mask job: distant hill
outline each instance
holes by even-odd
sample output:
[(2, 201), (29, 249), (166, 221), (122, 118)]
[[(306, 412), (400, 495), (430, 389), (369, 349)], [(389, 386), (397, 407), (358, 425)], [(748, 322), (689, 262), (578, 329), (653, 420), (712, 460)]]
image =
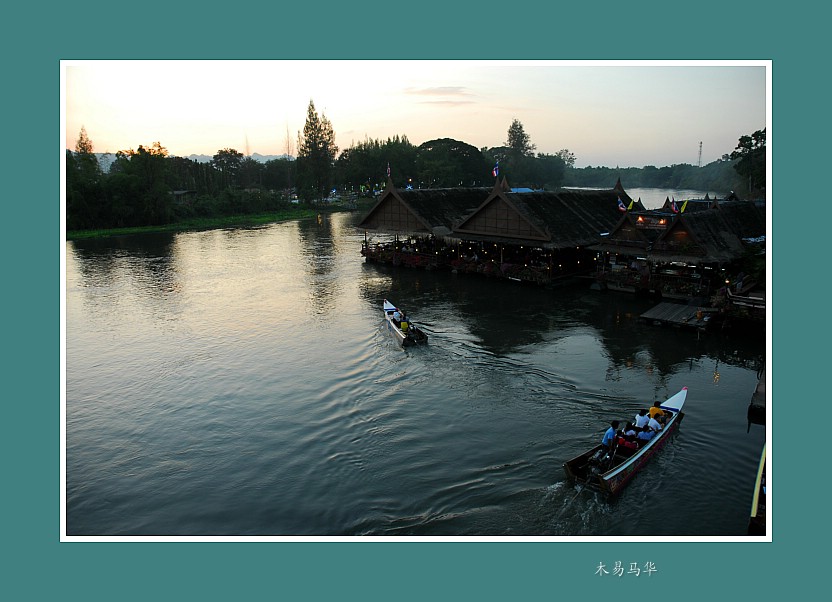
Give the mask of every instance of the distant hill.
[[(110, 166), (115, 159), (115, 153), (94, 153), (98, 160), (100, 166), (103, 171), (107, 172)], [(262, 155), (258, 153), (252, 153), (251, 158), (259, 162), (264, 163), (272, 160), (281, 159), (287, 159), (291, 161), (295, 160), (295, 157), (286, 154), (280, 155)], [(201, 163), (206, 163), (211, 161), (214, 156), (192, 154), (185, 158)]]
[[(295, 157), (286, 154), (280, 155), (262, 155), (258, 153), (252, 153), (251, 158), (259, 162), (264, 163), (272, 160), (283, 159), (295, 160)], [(187, 158), (202, 163), (209, 162), (212, 160), (213, 156), (192, 154), (185, 158)]]

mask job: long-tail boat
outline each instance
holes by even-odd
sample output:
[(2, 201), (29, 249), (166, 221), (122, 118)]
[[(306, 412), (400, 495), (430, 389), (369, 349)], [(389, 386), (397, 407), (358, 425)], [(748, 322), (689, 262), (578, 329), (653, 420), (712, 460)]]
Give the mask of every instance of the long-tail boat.
[[(687, 386), (659, 405), (666, 415), (670, 414), (663, 427), (653, 438), (634, 449), (618, 444), (612, 445), (609, 452), (600, 444), (572, 459), (564, 463), (563, 467), (569, 479), (606, 494), (617, 495), (643, 466), (668, 443), (672, 434), (677, 430), (685, 414), (681, 411), (687, 395)], [(616, 442), (620, 435), (616, 434)]]

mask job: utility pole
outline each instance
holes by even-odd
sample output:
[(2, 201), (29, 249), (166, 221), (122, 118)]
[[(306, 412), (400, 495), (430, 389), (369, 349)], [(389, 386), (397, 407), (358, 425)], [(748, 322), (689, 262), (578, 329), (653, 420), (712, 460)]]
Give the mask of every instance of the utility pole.
[(702, 141), (700, 141), (699, 146), (698, 166), (700, 168), (701, 168), (702, 156)]

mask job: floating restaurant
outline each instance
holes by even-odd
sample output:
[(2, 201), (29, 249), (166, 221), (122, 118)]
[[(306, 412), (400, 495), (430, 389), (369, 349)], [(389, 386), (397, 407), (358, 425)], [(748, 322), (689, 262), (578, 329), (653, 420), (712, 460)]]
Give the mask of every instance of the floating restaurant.
[[(730, 199), (719, 201), (708, 199), (689, 200), (681, 207), (674, 201), (657, 210), (646, 210), (640, 200), (632, 200), (619, 181), (609, 190), (513, 191), (504, 178), (495, 182), (494, 188), (396, 189), (389, 178), (385, 190), (357, 227), (366, 230), (361, 252), (367, 261), (414, 268), (440, 269), (545, 285), (579, 277), (594, 278), (597, 287), (683, 298), (706, 295), (725, 282), (721, 270), (742, 256), (747, 246), (744, 241), (765, 236), (765, 213), (753, 202)], [(367, 231), (377, 232), (377, 240), (372, 240)]]

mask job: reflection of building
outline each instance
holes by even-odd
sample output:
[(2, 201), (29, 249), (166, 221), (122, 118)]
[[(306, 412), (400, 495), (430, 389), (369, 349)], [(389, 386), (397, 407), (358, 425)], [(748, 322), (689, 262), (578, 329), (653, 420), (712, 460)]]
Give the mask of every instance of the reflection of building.
[(693, 199), (678, 203), (669, 201), (659, 210), (646, 211), (640, 201), (633, 201), (618, 181), (613, 189), (514, 192), (504, 179), (492, 188), (473, 188), (398, 190), (390, 182), (358, 227), (396, 235), (392, 241), (372, 243), (366, 240), (362, 252), (367, 260), (411, 267), (440, 268), (548, 285), (561, 278), (596, 273), (601, 287), (632, 291), (646, 290), (662, 296), (684, 298), (711, 295), (725, 276), (719, 270), (740, 258), (745, 250), (743, 239), (765, 236), (765, 214), (755, 203), (737, 200)]
[(561, 278), (594, 272), (595, 253), (587, 246), (597, 243), (602, 232), (609, 231), (620, 217), (619, 202), (628, 204), (632, 202), (619, 183), (611, 190), (570, 190), (558, 192), (512, 192), (504, 178), (491, 189), (475, 188), (398, 190), (390, 182), (376, 204), (357, 227), (394, 234), (396, 239), (385, 244), (365, 243), (362, 253), (368, 260), (417, 267), (449, 269), (508, 279), (546, 284)]

